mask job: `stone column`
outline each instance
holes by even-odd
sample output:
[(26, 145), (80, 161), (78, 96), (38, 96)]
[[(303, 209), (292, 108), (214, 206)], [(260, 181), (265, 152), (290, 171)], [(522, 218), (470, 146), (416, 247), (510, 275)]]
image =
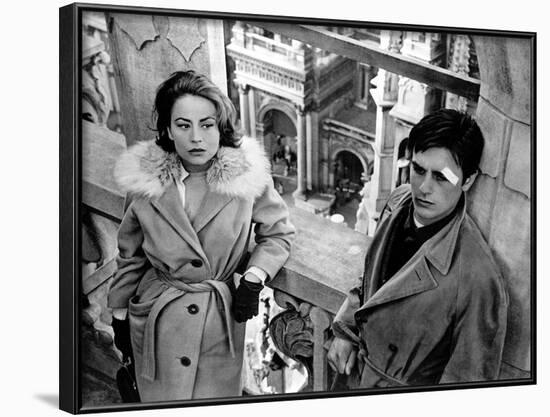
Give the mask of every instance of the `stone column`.
[[(452, 71), (464, 75), (469, 75), (470, 70), (469, 66), (470, 56), (470, 49), (471, 41), (470, 36), (458, 34), (456, 35), (452, 35), (451, 48), (451, 62), (448, 68)], [(450, 108), (466, 112), (468, 109), (468, 100), (465, 98), (452, 93), (446, 92), (446, 108)]]
[[(377, 107), (376, 118), (376, 132), (374, 148), (374, 169), (371, 182), (371, 188), (368, 203), (368, 212), (372, 213), (368, 229), (371, 236), (374, 232), (379, 214), (390, 194), (392, 186), (393, 167), (394, 133), (395, 129), (394, 120), (389, 114), (397, 100), (385, 96), (382, 86), (378, 85), (377, 89), (370, 90)], [(390, 78), (395, 75), (380, 69), (379, 74), (384, 78), (377, 80), (372, 80), (384, 83)]]
[[(398, 76), (380, 68), (377, 76), (371, 81), (376, 87), (370, 91), (377, 107), (376, 118), (376, 132), (374, 148), (374, 169), (371, 181), (370, 193), (367, 205), (369, 213), (371, 213), (368, 230), (369, 235), (373, 235), (380, 212), (391, 192), (393, 171), (393, 155), (395, 136), (395, 127), (394, 120), (389, 113), (397, 101), (398, 85)], [(381, 40), (381, 45), (394, 52), (398, 51), (401, 37), (400, 32), (390, 32), (384, 31)]]
[(327, 192), (331, 186), (330, 179), (330, 168), (331, 164), (329, 152), (329, 137), (325, 131), (319, 136), (320, 152), (320, 188), (321, 192)]
[(370, 74), (371, 68), (368, 64), (362, 63), (357, 63), (356, 88), (356, 100), (360, 105), (366, 109), (368, 108), (369, 94)]
[(290, 56), (291, 60), (297, 62), (301, 59), (298, 58), (301, 56), (303, 57), (303, 53), (304, 53), (303, 49), (304, 45), (302, 42), (292, 39), (292, 52)]
[(304, 122), (304, 109), (301, 107), (297, 107), (296, 111), (297, 115), (297, 124), (296, 128), (297, 132), (297, 187), (293, 195), (295, 199), (297, 198), (302, 200), (306, 200), (306, 191), (307, 187), (306, 180), (307, 169), (306, 148), (306, 138)]
[[(264, 124), (256, 121), (255, 126), (255, 136), (260, 143), (265, 146), (264, 129)], [(267, 152), (271, 151), (268, 149), (266, 149)], [(271, 155), (268, 156), (271, 157)]]
[(237, 21), (233, 27), (232, 30), (233, 37), (231, 41), (235, 44), (240, 46), (244, 48), (246, 46), (245, 43), (246, 26), (243, 22), (239, 21)]
[(251, 132), (250, 133), (249, 110), (248, 86), (243, 85), (239, 84), (238, 88), (239, 92), (239, 101), (240, 109), (241, 125), (243, 130), (246, 135), (250, 136)]
[[(256, 136), (256, 113), (255, 96), (255, 92), (253, 88), (249, 88), (248, 97), (249, 122), (249, 131), (251, 136)], [(263, 137), (257, 137), (263, 144)]]
[(313, 158), (312, 152), (313, 148), (312, 127), (312, 121), (311, 112), (307, 110), (305, 119), (306, 125), (306, 147), (305, 145), (306, 151), (306, 186), (308, 191), (312, 191), (312, 180), (313, 176), (312, 167), (312, 156)]

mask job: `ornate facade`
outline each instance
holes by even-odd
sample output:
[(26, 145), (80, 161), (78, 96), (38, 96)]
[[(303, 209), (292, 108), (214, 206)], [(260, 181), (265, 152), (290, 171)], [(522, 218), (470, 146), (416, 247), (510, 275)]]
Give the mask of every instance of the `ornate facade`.
[[(340, 191), (357, 196), (365, 178), (371, 177), (370, 192), (360, 207), (369, 212), (370, 232), (374, 231), (378, 214), (398, 180), (398, 149), (413, 125), (429, 112), (444, 106), (474, 112), (475, 103), (402, 76), (314, 48), (296, 40), (237, 21), (232, 29), (232, 38), (226, 48), (229, 59), (234, 61), (233, 81), (239, 95), (241, 122), (246, 133), (259, 139), (276, 163), (284, 147), (293, 155), (283, 170), (274, 169), (274, 178), (286, 187), (295, 187), (294, 200), (296, 205), (313, 212), (329, 214)], [(380, 48), (467, 75), (476, 75), (477, 62), (471, 39), (464, 35), (444, 35), (432, 33), (340, 28), (331, 28), (340, 34), (364, 42), (377, 44)], [(322, 199), (317, 196), (331, 197)]]

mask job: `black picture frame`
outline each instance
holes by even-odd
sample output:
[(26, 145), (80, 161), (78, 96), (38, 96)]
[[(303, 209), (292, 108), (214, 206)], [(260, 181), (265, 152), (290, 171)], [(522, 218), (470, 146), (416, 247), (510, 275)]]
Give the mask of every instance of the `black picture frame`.
[(342, 392), (318, 392), (224, 399), (193, 400), (165, 403), (109, 405), (87, 408), (82, 406), (80, 374), (82, 365), (80, 360), (81, 338), (80, 332), (82, 304), (81, 293), (82, 289), (80, 268), (82, 248), (82, 135), (81, 104), (81, 82), (80, 71), (82, 40), (81, 21), (83, 11), (104, 11), (139, 14), (168, 15), (215, 19), (262, 21), (278, 24), (282, 23), (330, 26), (369, 26), (381, 29), (475, 34), (481, 36), (512, 37), (527, 39), (531, 42), (532, 59), (530, 63), (531, 71), (531, 109), (530, 190), (536, 190), (536, 110), (536, 33), (402, 24), (289, 17), (209, 12), (141, 7), (85, 4), (74, 4), (60, 8), (60, 120), (60, 244), (60, 346), (60, 368), (59, 401), (61, 409), (73, 413), (79, 413), (166, 408), (286, 400), (381, 394), (392, 392), (408, 392), (536, 384), (536, 268), (536, 211), (536, 195), (532, 191), (530, 197), (531, 264), (530, 299), (531, 321), (530, 376), (487, 383), (474, 383), (425, 387), (409, 387), (389, 390), (383, 389), (357, 390)]

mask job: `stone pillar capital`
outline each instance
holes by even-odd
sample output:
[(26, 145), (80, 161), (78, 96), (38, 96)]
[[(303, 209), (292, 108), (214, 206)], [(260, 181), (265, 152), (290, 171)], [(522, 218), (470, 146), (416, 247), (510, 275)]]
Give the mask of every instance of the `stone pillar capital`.
[(239, 94), (248, 94), (250, 88), (249, 85), (241, 83), (238, 83), (237, 85)]

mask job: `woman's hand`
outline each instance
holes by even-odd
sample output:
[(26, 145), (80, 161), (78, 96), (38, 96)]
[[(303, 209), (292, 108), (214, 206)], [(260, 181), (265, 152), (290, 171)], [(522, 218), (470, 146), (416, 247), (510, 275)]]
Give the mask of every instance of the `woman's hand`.
[(249, 273), (241, 277), (240, 284), (236, 291), (233, 301), (232, 309), (234, 317), (237, 322), (244, 322), (258, 314), (259, 295), (263, 287), (260, 279), (253, 274)]
[(333, 370), (341, 374), (345, 373), (346, 375), (350, 375), (356, 361), (357, 355), (357, 349), (350, 340), (335, 337), (330, 347), (327, 357), (329, 364)]

